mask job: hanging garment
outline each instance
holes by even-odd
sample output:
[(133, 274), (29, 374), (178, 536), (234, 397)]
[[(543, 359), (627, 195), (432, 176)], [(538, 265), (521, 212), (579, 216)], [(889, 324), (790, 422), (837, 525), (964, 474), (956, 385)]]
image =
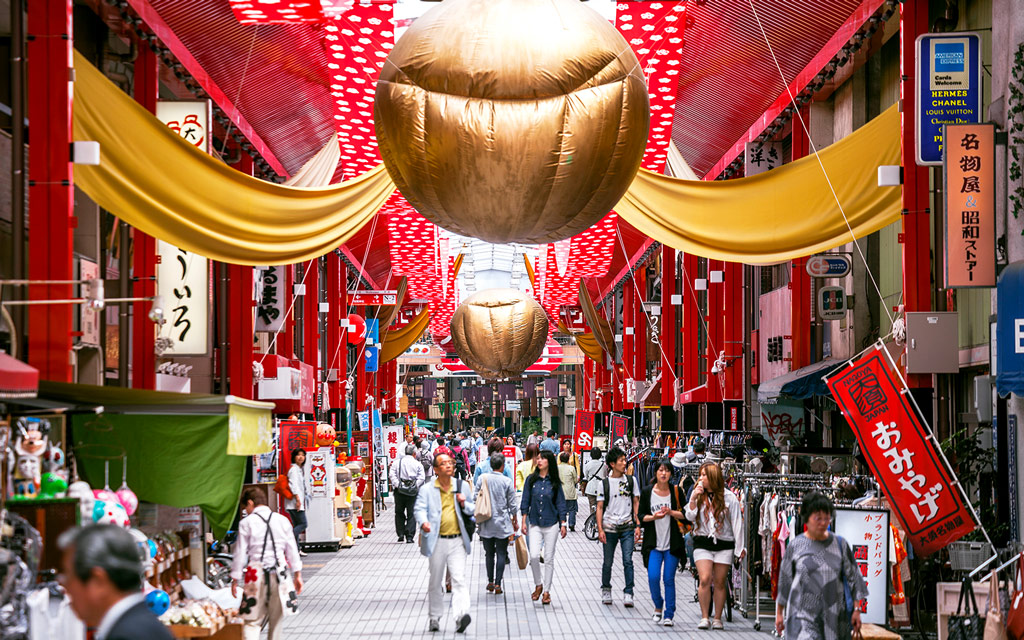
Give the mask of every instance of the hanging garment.
[(86, 633), (85, 627), (71, 609), (70, 602), (67, 597), (53, 597), (49, 588), (42, 588), (31, 592), (26, 599), (29, 617), (29, 633), (28, 640), (84, 640)]

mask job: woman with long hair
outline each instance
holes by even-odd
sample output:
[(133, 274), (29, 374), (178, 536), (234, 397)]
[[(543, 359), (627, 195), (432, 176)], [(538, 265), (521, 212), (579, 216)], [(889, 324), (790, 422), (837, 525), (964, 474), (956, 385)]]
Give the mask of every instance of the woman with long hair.
[[(530, 562), (536, 585), (531, 597), (535, 602), (543, 596), (542, 604), (551, 605), (550, 591), (553, 578), (556, 545), (559, 533), (563, 539), (566, 535), (566, 504), (554, 454), (545, 450), (535, 454), (533, 470), (525, 481), (522, 499), (521, 512), (523, 518), (522, 533), (528, 536)], [(542, 554), (544, 559), (543, 576), (540, 564)]]
[[(699, 584), (698, 592), (702, 615), (698, 629), (724, 629), (721, 618), (726, 599), (726, 579), (734, 558), (741, 559), (745, 554), (741, 504), (732, 492), (726, 490), (721, 469), (717, 463), (707, 462), (700, 467), (698, 480), (692, 491), (690, 499), (684, 511), (685, 517), (694, 523), (694, 559), (698, 570)], [(711, 593), (712, 579), (714, 586), (714, 622), (710, 622)]]
[(539, 453), (539, 446), (536, 444), (529, 444), (525, 449), (524, 458), (516, 467), (516, 487), (517, 491), (523, 491), (526, 479), (534, 470), (535, 460)]
[[(643, 561), (648, 570), (649, 585), (655, 608), (653, 622), (672, 627), (676, 605), (675, 577), (680, 559), (685, 556), (685, 544), (679, 523), (684, 517), (682, 512), (684, 499), (677, 485), (670, 484), (674, 468), (666, 457), (657, 463), (655, 474), (656, 481), (642, 490), (639, 500), (638, 514), (644, 530), (641, 550)], [(664, 583), (664, 597), (662, 597), (662, 583)]]
[(300, 536), (307, 528), (305, 486), (303, 470), (306, 459), (306, 452), (301, 447), (291, 451), (291, 465), (287, 473), (288, 486), (294, 497), (285, 500), (285, 508), (292, 522), (293, 533), (300, 556), (306, 556), (305, 552), (301, 551)]

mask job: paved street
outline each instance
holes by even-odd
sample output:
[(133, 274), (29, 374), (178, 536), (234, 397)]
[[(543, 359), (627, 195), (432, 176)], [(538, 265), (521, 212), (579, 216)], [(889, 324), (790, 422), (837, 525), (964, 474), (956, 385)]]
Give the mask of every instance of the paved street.
[[(640, 554), (635, 553), (636, 583), (636, 607), (628, 610), (621, 605), (622, 571), (618, 558), (613, 573), (614, 606), (601, 605), (599, 591), (601, 560), (599, 543), (587, 540), (582, 532), (583, 512), (577, 530), (558, 542), (552, 605), (545, 607), (530, 600), (533, 583), (529, 568), (523, 572), (514, 565), (506, 570), (503, 596), (487, 594), (482, 545), (475, 539), (468, 567), (473, 622), (464, 636), (456, 635), (450, 615), (442, 620), (441, 633), (427, 633), (427, 562), (416, 546), (396, 543), (392, 510), (380, 514), (374, 534), (357, 542), (353, 548), (333, 554), (310, 554), (307, 559), (306, 586), (300, 600), (300, 614), (285, 621), (283, 637), (288, 640), (313, 640), (345, 638), (545, 638), (593, 637), (595, 633), (632, 638), (676, 637), (722, 636), (722, 632), (696, 631), (700, 608), (693, 602), (694, 580), (687, 574), (678, 574), (676, 626), (668, 629), (651, 623), (653, 607)], [(734, 622), (725, 624), (730, 640), (768, 640), (768, 635), (753, 630), (751, 621), (734, 612)]]

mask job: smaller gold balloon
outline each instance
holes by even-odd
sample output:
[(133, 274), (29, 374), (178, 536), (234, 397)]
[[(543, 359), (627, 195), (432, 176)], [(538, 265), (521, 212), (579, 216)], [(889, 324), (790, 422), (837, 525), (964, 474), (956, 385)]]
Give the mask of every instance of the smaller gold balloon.
[(542, 306), (531, 297), (520, 291), (509, 289), (489, 289), (475, 294), (467, 299), (456, 309), (451, 322), (451, 335), (456, 351), (464, 363), (486, 378), (493, 379), (520, 375), (542, 355), (548, 334), (548, 318)]

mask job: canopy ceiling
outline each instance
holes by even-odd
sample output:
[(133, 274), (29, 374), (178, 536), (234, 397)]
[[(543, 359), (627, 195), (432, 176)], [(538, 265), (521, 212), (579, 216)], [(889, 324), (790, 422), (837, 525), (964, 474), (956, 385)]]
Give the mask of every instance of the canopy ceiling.
[[(283, 6), (309, 3), (261, 2), (257, 24), (242, 24), (248, 17), (226, 0), (128, 0), (131, 5), (278, 172), (289, 175), (320, 150), (333, 131), (339, 133), (342, 155), (335, 181), (362, 172), (378, 159), (367, 103), (380, 65), (396, 38), (427, 2), (357, 4), (333, 23), (310, 16), (276, 12)], [(590, 4), (613, 19), (645, 65), (654, 104), (668, 109), (662, 113), (652, 108), (652, 130), (643, 166), (662, 171), (669, 136), (698, 175), (705, 175), (785, 89), (751, 12), (749, 0), (709, 0), (705, 3), (592, 0)], [(443, 255), (442, 236), (398, 195), (342, 249), (375, 286), (383, 287), (402, 273), (409, 276), (410, 300), (428, 291), (447, 291), (453, 255)], [(651, 241), (623, 221), (607, 220), (571, 243), (541, 251), (535, 267), (548, 278), (546, 308), (575, 301), (577, 277), (583, 276), (592, 295), (599, 300)], [(754, 0), (787, 80), (803, 69), (864, 0)], [(665, 27), (673, 5), (685, 6), (685, 37), (671, 46)], [(572, 255), (570, 272), (559, 274), (557, 258)], [(639, 39), (659, 35), (657, 45)]]

